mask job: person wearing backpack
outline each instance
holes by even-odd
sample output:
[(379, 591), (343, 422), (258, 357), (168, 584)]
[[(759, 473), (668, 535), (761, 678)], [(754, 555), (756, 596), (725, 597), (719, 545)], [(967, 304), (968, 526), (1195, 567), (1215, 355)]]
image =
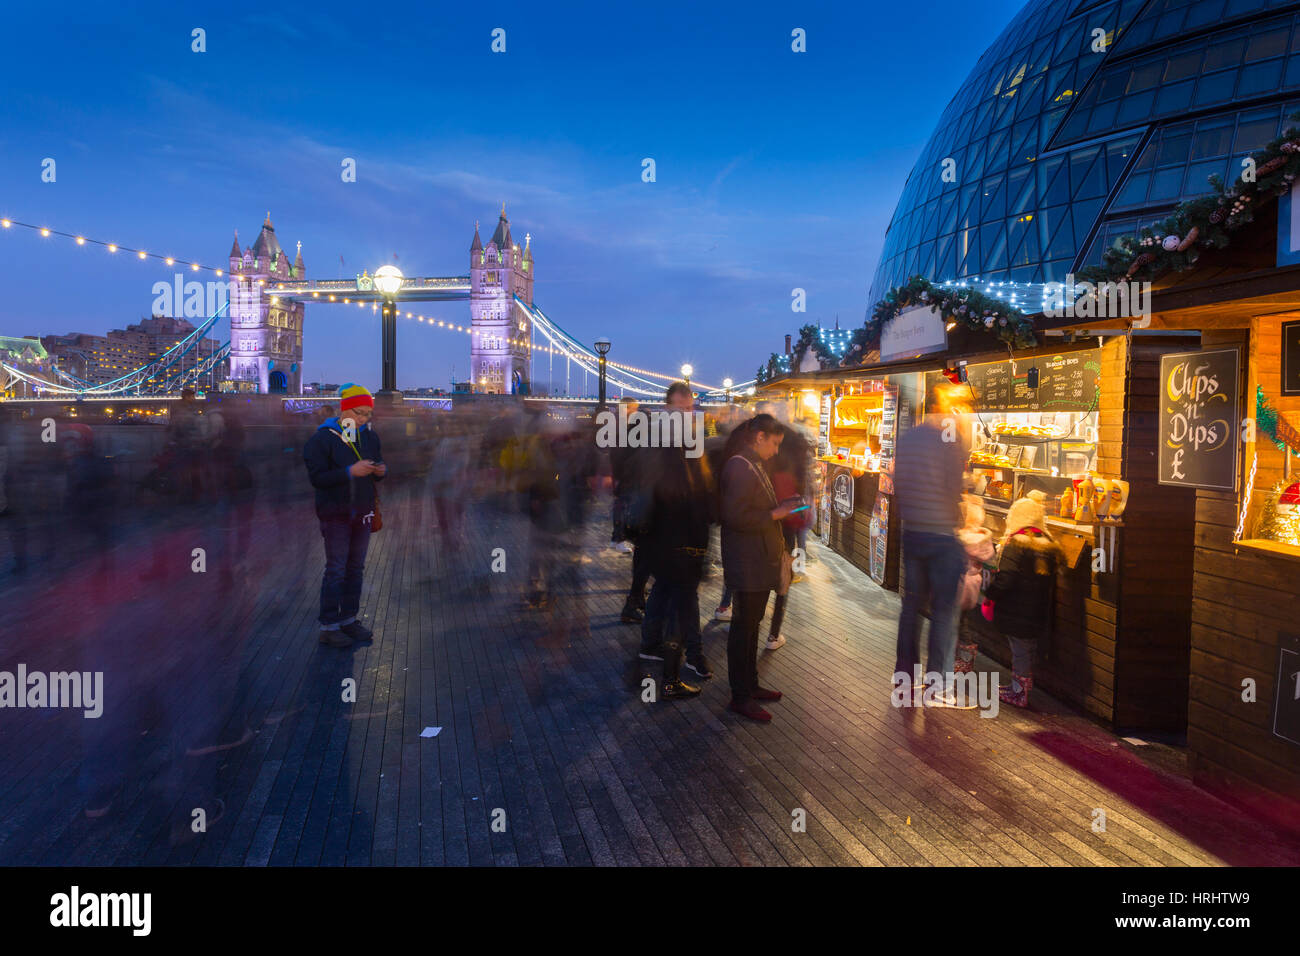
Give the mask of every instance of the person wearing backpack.
[(986, 592), (987, 601), (992, 602), (992, 622), (1008, 640), (1012, 653), (1012, 684), (999, 690), (1000, 701), (1021, 708), (1028, 707), (1028, 696), (1033, 683), (1033, 662), (1037, 639), (1050, 631), (1053, 612), (1055, 576), (1061, 554), (1060, 547), (1047, 531), (1043, 492), (1035, 490), (1013, 504), (1007, 516), (1006, 531), (1001, 544), (997, 572)]

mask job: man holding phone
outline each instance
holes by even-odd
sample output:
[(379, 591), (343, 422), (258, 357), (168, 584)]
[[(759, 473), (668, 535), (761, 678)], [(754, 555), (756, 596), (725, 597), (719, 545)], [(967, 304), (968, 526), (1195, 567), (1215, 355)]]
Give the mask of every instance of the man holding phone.
[(386, 475), (379, 439), (370, 424), (374, 407), (373, 397), (365, 387), (349, 383), (340, 388), (340, 415), (321, 424), (304, 447), (304, 459), (315, 494), (317, 514), (324, 543), (325, 563), (321, 589), (320, 643), (343, 649), (357, 642), (370, 642), (373, 633), (357, 620), (369, 538), (376, 511), (376, 483)]

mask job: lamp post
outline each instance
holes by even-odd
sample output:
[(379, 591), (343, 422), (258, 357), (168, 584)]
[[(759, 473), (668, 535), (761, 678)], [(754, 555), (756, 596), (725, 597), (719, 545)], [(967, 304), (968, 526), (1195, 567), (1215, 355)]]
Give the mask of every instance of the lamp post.
[(607, 361), (606, 357), (611, 347), (611, 343), (609, 339), (602, 337), (596, 340), (594, 344), (595, 349), (599, 356), (598, 409), (604, 409), (606, 405), (606, 381)]
[(397, 266), (385, 265), (376, 270), (373, 279), (375, 288), (384, 296), (382, 308), (382, 365), (381, 388), (377, 395), (391, 402), (400, 401), (401, 395), (396, 386), (396, 295), (402, 286), (403, 276)]
[(689, 387), (690, 385), (690, 377), (693, 373), (693, 366), (689, 364), (682, 364), (680, 371), (685, 383)]
[(726, 403), (731, 404), (731, 389), (733, 385), (733, 380), (730, 378), (724, 378), (723, 383), (726, 394)]

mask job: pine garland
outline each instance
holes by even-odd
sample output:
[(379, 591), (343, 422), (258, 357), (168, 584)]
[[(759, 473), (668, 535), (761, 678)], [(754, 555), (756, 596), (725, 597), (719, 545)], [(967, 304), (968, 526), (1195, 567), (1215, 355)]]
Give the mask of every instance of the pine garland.
[(865, 326), (864, 342), (876, 341), (884, 325), (894, 319), (901, 312), (916, 306), (935, 306), (944, 322), (953, 321), (975, 332), (991, 333), (1012, 347), (1031, 347), (1036, 344), (1033, 323), (1026, 314), (1000, 301), (968, 288), (949, 289), (932, 283), (920, 276), (913, 276), (905, 285), (891, 289), (875, 307)]
[(1300, 454), (1300, 433), (1277, 409), (1273, 408), (1267, 400), (1262, 386), (1257, 386), (1256, 424), (1258, 429), (1264, 432), (1273, 442), (1279, 450), (1284, 450), (1288, 447)]
[[(1086, 267), (1078, 273), (1078, 279), (1095, 283), (1125, 279), (1151, 281), (1171, 271), (1184, 271), (1194, 266), (1203, 250), (1227, 248), (1233, 233), (1253, 221), (1255, 209), (1289, 191), (1300, 173), (1300, 128), (1293, 126), (1250, 157), (1251, 162), (1242, 169), (1242, 177), (1227, 188), (1219, 175), (1208, 178), (1214, 194), (1181, 203), (1169, 217), (1132, 235), (1122, 236), (1103, 254), (1103, 265)], [(1300, 122), (1300, 114), (1293, 114), (1289, 119)]]

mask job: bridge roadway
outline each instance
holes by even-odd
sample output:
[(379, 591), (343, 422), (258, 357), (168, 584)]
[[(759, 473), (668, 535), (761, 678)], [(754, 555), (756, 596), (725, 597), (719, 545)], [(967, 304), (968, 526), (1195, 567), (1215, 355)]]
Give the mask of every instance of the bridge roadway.
[[(983, 719), (975, 712), (896, 710), (887, 702), (898, 599), (824, 549), (791, 595), (785, 648), (761, 656), (763, 682), (786, 692), (770, 725), (754, 725), (726, 713), (725, 625), (709, 624), (704, 646), (719, 673), (696, 701), (647, 705), (627, 685), (638, 631), (617, 621), (631, 562), (608, 548), (607, 501), (597, 506), (559, 569), (558, 601), (548, 613), (524, 608), (528, 522), (485, 498), (472, 503), (467, 535), (456, 541), (441, 533), (423, 481), (389, 482), (384, 501), (385, 529), (372, 539), (364, 607), (375, 644), (342, 652), (317, 645), (315, 619), (322, 550), (297, 460), (289, 455), (272, 489), (196, 522), (173, 514), (150, 537), (123, 535), (109, 554), (66, 541), (46, 573), (18, 578), (11, 573), (11, 526), (0, 518), (0, 598), (7, 610), (0, 668), (103, 667), (107, 709), (99, 722), (63, 711), (7, 710), (0, 721), (0, 864), (379, 865), (383, 864), (1125, 865), (1299, 864), (1298, 843), (1189, 784), (1176, 749), (1132, 747), (1045, 697), (1037, 710)], [(123, 785), (107, 814), (86, 818), (87, 792), (115, 778)], [(195, 837), (187, 826), (197, 805), (210, 814), (208, 831)], [(702, 588), (701, 607), (716, 606), (721, 581), (715, 574)], [(207, 547), (207, 572), (191, 572), (192, 547)], [(506, 550), (506, 573), (489, 571), (494, 548)], [(807, 832), (792, 831), (794, 810), (806, 810)], [(341, 700), (345, 679), (356, 680), (356, 702)], [(1106, 832), (1092, 830), (1095, 807), (1106, 811)]]

